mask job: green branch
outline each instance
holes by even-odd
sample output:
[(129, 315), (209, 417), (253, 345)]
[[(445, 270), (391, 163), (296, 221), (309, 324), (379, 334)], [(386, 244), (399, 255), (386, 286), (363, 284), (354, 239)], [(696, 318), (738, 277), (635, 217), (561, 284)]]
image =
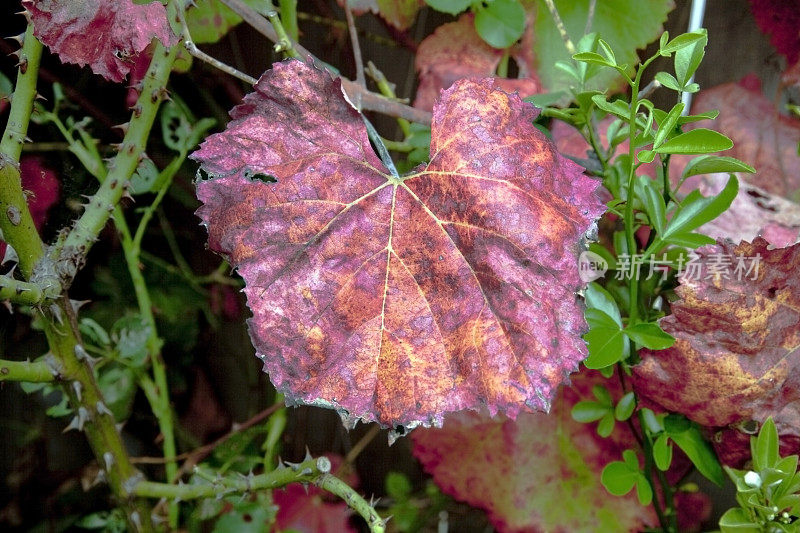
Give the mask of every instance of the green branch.
[(245, 494), (260, 490), (281, 488), (291, 483), (313, 483), (340, 497), (354, 510), (366, 520), (372, 533), (385, 533), (385, 523), (370, 504), (347, 484), (330, 474), (331, 463), (325, 456), (314, 459), (308, 458), (299, 464), (281, 463), (276, 470), (258, 475), (217, 476), (196, 467), (195, 472), (202, 481), (198, 483), (176, 485), (146, 481), (141, 481), (133, 487), (133, 493), (137, 496), (151, 498), (161, 498), (187, 500), (216, 497), (228, 494)]
[(0, 277), (0, 301), (9, 301), (16, 304), (35, 306), (41, 304), (48, 298), (57, 298), (60, 291), (60, 287), (54, 280), (45, 286), (36, 283), (21, 281), (6, 275)]
[(55, 380), (55, 377), (49, 366), (43, 361), (29, 362), (31, 361), (16, 361), (0, 360), (0, 382), (7, 381), (34, 382), (32, 383), (43, 382), (51, 382)]
[[(153, 58), (144, 79), (143, 88), (139, 98), (133, 109), (133, 113), (124, 139), (115, 158), (110, 162), (108, 175), (87, 206), (82, 216), (78, 219), (58, 252), (58, 270), (60, 274), (71, 280), (85, 260), (86, 255), (118, 203), (127, 192), (130, 178), (134, 173), (143, 154), (159, 105), (167, 96), (166, 84), (174, 61), (180, 47), (165, 48), (161, 43), (157, 41), (153, 54)], [(174, 8), (167, 13), (174, 17)]]
[(3, 239), (13, 246), (19, 258), (19, 267), (24, 278), (29, 280), (33, 274), (35, 264), (44, 256), (44, 245), (33, 222), (22, 187), (18, 163), (23, 144), (27, 137), (27, 131), (35, 97), (39, 66), (43, 45), (34, 37), (32, 26), (29, 24), (19, 55), (19, 68), (8, 121), (0, 143), (0, 229)]

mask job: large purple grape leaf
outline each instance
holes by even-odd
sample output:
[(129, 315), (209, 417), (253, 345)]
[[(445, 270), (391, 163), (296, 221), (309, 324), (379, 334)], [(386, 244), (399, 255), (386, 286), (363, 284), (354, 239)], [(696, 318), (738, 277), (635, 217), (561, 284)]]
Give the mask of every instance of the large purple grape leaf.
[(605, 465), (620, 458), (623, 449), (636, 447), (636, 440), (627, 426), (619, 421), (609, 439), (598, 436), (595, 425), (573, 421), (571, 408), (580, 400), (593, 400), (592, 386), (599, 384), (609, 387), (615, 402), (621, 395), (618, 379), (606, 380), (597, 372), (585, 370), (572, 376), (573, 384), (562, 388), (550, 413), (522, 413), (515, 421), (503, 418), (494, 419), (475, 413), (448, 415), (442, 428), (420, 429), (413, 433), (414, 453), (444, 492), (488, 511), (492, 523), (502, 532), (550, 532), (639, 531), (645, 526), (654, 526), (657, 522), (653, 509), (639, 505), (634, 492), (622, 498), (608, 494), (600, 481), (600, 474)]
[(124, 80), (133, 65), (137, 55), (143, 51), (155, 37), (168, 47), (177, 42), (168, 22), (165, 7), (158, 1), (138, 5), (129, 0), (80, 0), (23, 0), (23, 5), (30, 13), (36, 37), (58, 55), (63, 62), (72, 63), (82, 66), (89, 65), (93, 72), (115, 82)]
[(430, 162), (399, 178), (392, 175), (373, 152), (361, 116), (343, 97), (339, 81), (303, 62), (291, 61), (274, 65), (233, 113), (226, 131), (209, 137), (194, 155), (211, 178), (198, 182), (199, 214), (208, 228), (210, 248), (226, 254), (245, 280), (247, 299), (254, 316), (249, 322), (251, 338), (274, 384), (289, 400), (337, 408), (346, 417), (392, 426), (439, 425), (445, 412), (485, 407), (514, 417), (521, 410), (547, 410), (559, 384), (585, 356), (583, 310), (576, 293), (582, 286), (576, 266), (582, 238), (605, 208), (596, 196), (597, 182), (583, 175), (578, 166), (558, 154), (552, 144), (534, 127), (535, 108), (494, 87), (494, 80), (460, 81), (444, 92), (433, 113)]
[[(713, 428), (735, 428), (751, 420), (762, 422), (772, 415), (783, 438), (792, 438), (796, 444), (800, 442), (800, 280), (797, 274), (800, 264), (800, 244), (784, 248), (773, 248), (761, 237), (752, 243), (744, 242), (736, 246), (728, 242), (700, 249), (694, 266), (687, 265), (676, 292), (680, 299), (672, 304), (672, 313), (660, 321), (662, 329), (676, 338), (675, 344), (664, 351), (642, 350), (642, 362), (633, 369), (633, 386), (643, 400), (672, 411), (682, 413), (696, 422)], [(713, 441), (718, 445), (724, 437), (732, 442), (738, 440), (729, 435), (725, 436), (726, 429)], [(717, 446), (724, 458), (736, 455), (732, 450)], [(746, 446), (748, 438), (739, 439)]]

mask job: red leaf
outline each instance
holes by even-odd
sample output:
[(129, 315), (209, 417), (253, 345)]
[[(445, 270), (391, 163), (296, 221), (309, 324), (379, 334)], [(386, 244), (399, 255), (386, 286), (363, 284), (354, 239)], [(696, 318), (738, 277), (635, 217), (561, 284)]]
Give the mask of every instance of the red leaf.
[[(465, 13), (455, 22), (441, 25), (420, 44), (415, 61), (415, 66), (421, 78), (413, 106), (430, 111), (439, 95), (440, 91), (451, 86), (457, 79), (475, 77), (481, 78), (493, 76), (504, 52), (489, 45), (478, 35), (474, 27), (474, 16), (470, 13)], [(524, 97), (541, 92), (541, 84), (533, 69), (532, 61), (530, 29), (534, 26), (529, 24), (523, 42), (511, 48), (511, 55), (516, 61), (519, 68), (519, 79), (496, 78), (496, 86), (507, 92), (518, 92)]]
[(419, 429), (413, 433), (414, 453), (444, 492), (477, 507), (486, 509), (493, 524), (502, 532), (571, 531), (638, 531), (644, 526), (653, 526), (657, 523), (652, 507), (641, 507), (634, 492), (625, 497), (616, 497), (607, 493), (600, 481), (600, 472), (607, 463), (620, 459), (623, 449), (636, 447), (636, 441), (626, 425), (618, 422), (610, 438), (597, 436), (596, 425), (576, 422), (571, 417), (571, 409), (579, 400), (594, 400), (590, 389), (597, 384), (608, 386), (616, 402), (621, 395), (618, 379), (605, 380), (598, 372), (584, 371), (573, 376), (573, 385), (562, 388), (550, 414), (520, 414), (515, 421), (504, 419), (492, 420), (485, 416), (469, 413), (449, 415), (442, 429)]
[(770, 41), (777, 51), (786, 57), (790, 65), (797, 62), (800, 52), (800, 33), (798, 29), (800, 25), (800, 0), (750, 0), (751, 11), (760, 30), (764, 33), (770, 35)]
[(36, 36), (65, 62), (91, 66), (92, 71), (110, 80), (118, 82), (124, 80), (133, 65), (137, 55), (145, 49), (153, 38), (158, 38), (166, 47), (174, 44), (178, 41), (171, 31), (164, 6), (156, 1), (145, 4), (135, 4), (130, 0), (82, 0), (77, 2), (70, 0), (23, 0), (23, 4), (30, 12)]
[(305, 489), (302, 485), (294, 483), (281, 490), (273, 491), (273, 501), (279, 508), (276, 516), (275, 531), (285, 531), (290, 530), (302, 533), (354, 533), (358, 530), (349, 523), (350, 510), (344, 502), (330, 502), (323, 499), (323, 491), (312, 484)]
[[(692, 109), (693, 114), (716, 109), (722, 111), (713, 128), (733, 139), (734, 147), (723, 154), (727, 156), (735, 157), (753, 166), (758, 173), (746, 177), (747, 181), (768, 192), (796, 201), (800, 200), (800, 158), (797, 153), (800, 136), (800, 120), (781, 115), (772, 103), (760, 91), (749, 89), (735, 83), (729, 83), (699, 92)], [(686, 128), (703, 127), (703, 123), (688, 124)]]
[[(42, 158), (35, 156), (24, 156), (20, 162), (20, 172), (22, 189), (26, 192), (28, 206), (36, 228), (40, 230), (46, 220), (49, 209), (58, 201), (60, 194), (60, 184), (56, 175), (52, 170), (45, 166)], [(0, 262), (6, 253), (6, 243), (0, 240)]]
[[(249, 321), (251, 337), (276, 387), (296, 401), (338, 408), (344, 415), (389, 425), (439, 424), (444, 412), (482, 407), (515, 416), (520, 409), (546, 410), (558, 386), (585, 356), (583, 311), (575, 292), (582, 286), (576, 265), (581, 239), (604, 208), (595, 195), (597, 182), (582, 175), (578, 166), (563, 158), (532, 124), (536, 111), (517, 97), (495, 89), (493, 80), (461, 81), (446, 91), (433, 113), (431, 162), (400, 178), (392, 177), (372, 151), (360, 116), (343, 98), (339, 82), (299, 61), (276, 64), (237, 108), (226, 131), (209, 137), (194, 155), (213, 179), (198, 182), (198, 196), (205, 205), (197, 212), (209, 229), (210, 248), (228, 255), (245, 280), (248, 304), (255, 316)], [(278, 183), (265, 183), (258, 175), (274, 176)]]
[[(797, 274), (800, 263), (800, 245), (772, 250), (764, 239), (758, 238), (752, 244), (744, 242), (737, 246), (728, 243), (701, 249), (698, 270), (686, 268), (676, 292), (682, 298), (672, 305), (672, 314), (661, 320), (662, 329), (677, 338), (675, 344), (669, 349), (657, 351), (642, 350), (642, 363), (634, 368), (634, 387), (641, 396), (671, 411), (678, 412), (703, 425), (717, 427), (753, 419), (762, 421), (771, 415), (775, 417), (787, 407), (796, 411), (800, 394), (800, 279)], [(760, 255), (754, 281), (734, 274), (738, 255), (748, 259), (746, 265)], [(729, 272), (729, 280), (714, 272), (727, 256), (732, 262), (729, 269), (719, 268), (720, 272)], [(797, 435), (800, 430), (796, 424), (792, 433)]]

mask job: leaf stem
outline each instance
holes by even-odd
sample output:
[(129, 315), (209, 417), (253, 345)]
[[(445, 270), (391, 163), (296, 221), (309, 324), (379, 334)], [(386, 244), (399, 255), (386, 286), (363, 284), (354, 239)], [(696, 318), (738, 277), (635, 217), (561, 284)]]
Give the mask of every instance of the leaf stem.
[(295, 42), (299, 40), (299, 31), (297, 17), (297, 0), (279, 0), (280, 18), (288, 36), (291, 40)]
[(0, 382), (7, 381), (14, 381), (38, 383), (55, 381), (55, 376), (45, 361), (18, 361), (0, 360)]
[[(350, 6), (351, 0), (345, 0), (345, 13), (349, 31), (356, 70), (356, 83), (362, 87), (366, 92), (366, 82), (364, 74), (364, 68), (360, 45), (353, 15)], [(359, 102), (356, 106), (360, 107)]]
[(574, 55), (576, 53), (576, 49), (568, 34), (563, 22), (553, 0), (544, 0), (545, 3), (552, 17), (560, 35), (570, 56)]

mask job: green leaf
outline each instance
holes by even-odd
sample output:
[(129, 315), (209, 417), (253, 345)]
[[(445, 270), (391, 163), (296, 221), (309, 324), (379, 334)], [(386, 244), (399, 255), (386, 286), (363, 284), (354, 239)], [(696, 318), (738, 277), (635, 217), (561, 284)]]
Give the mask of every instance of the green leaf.
[(524, 9), (518, 0), (493, 0), (483, 8), (477, 10), (474, 21), (476, 30), (483, 40), (493, 47), (501, 49), (509, 47), (519, 39), (524, 31), (526, 18)]
[(733, 157), (708, 155), (704, 155), (693, 158), (686, 166), (682, 174), (684, 178), (696, 175), (726, 172), (738, 172), (755, 173), (755, 169), (749, 165)]
[(615, 66), (617, 64), (615, 55), (612, 49), (606, 41), (601, 38), (598, 39), (598, 44), (600, 48), (603, 52), (610, 63)]
[(668, 348), (674, 344), (675, 338), (663, 331), (657, 323), (639, 323), (627, 327), (623, 331), (627, 336), (635, 342), (647, 348), (654, 350), (662, 350)]
[(613, 401), (610, 394), (608, 390), (605, 386), (601, 385), (595, 385), (592, 389), (592, 393), (601, 405), (608, 407), (609, 412), (613, 406)]
[(752, 521), (745, 510), (737, 507), (727, 510), (720, 519), (719, 524), (721, 533), (761, 533), (762, 529), (759, 524), (752, 522)]
[(564, 91), (555, 91), (557, 92), (552, 92), (534, 95), (524, 98), (524, 101), (530, 103), (539, 108), (544, 108), (558, 102), (568, 94)]
[(622, 496), (628, 493), (632, 490), (638, 479), (639, 475), (638, 469), (633, 472), (626, 463), (619, 461), (614, 461), (605, 466), (601, 474), (601, 482), (608, 492), (617, 496)]
[(642, 150), (637, 153), (637, 157), (640, 162), (645, 163), (650, 163), (654, 160), (655, 156), (655, 152), (648, 150)]
[(645, 475), (639, 474), (636, 481), (637, 495), (639, 502), (642, 506), (648, 506), (652, 501), (653, 495), (653, 491), (651, 486)]
[(572, 417), (575, 421), (583, 423), (589, 423), (599, 420), (608, 414), (610, 410), (609, 407), (593, 401), (582, 401), (575, 404), (572, 409), (571, 414)]
[(600, 94), (597, 94), (592, 97), (592, 100), (598, 108), (625, 120), (629, 119), (630, 109), (628, 104), (622, 100), (616, 100), (612, 102), (607, 101), (604, 95)]
[(644, 208), (650, 222), (658, 235), (663, 235), (666, 224), (666, 206), (662, 194), (657, 190), (653, 180), (645, 176), (637, 177), (635, 190)]
[(408, 478), (405, 474), (398, 472), (389, 472), (386, 477), (385, 482), (386, 491), (389, 496), (396, 500), (401, 500), (406, 499), (412, 493), (413, 488)]
[(116, 343), (117, 352), (120, 359), (135, 367), (141, 367), (145, 362), (147, 355), (147, 341), (151, 332), (151, 328), (141, 316), (137, 315), (120, 318), (113, 326), (111, 334)]
[(691, 249), (710, 244), (714, 244), (716, 241), (712, 238), (703, 234), (691, 232), (686, 232), (672, 235), (662, 241), (666, 244), (671, 244)]
[(135, 195), (147, 193), (153, 190), (153, 185), (158, 181), (159, 172), (153, 161), (145, 155), (141, 160), (138, 165), (135, 172), (130, 180), (130, 192)]
[(613, 413), (609, 411), (606, 415), (603, 416), (598, 424), (597, 431), (598, 435), (604, 438), (606, 438), (611, 435), (615, 426), (616, 422)]
[(90, 340), (94, 344), (101, 347), (110, 345), (111, 341), (109, 336), (105, 329), (93, 319), (86, 317), (80, 318), (79, 328), (82, 335)]
[[(662, 25), (667, 15), (674, 7), (671, 0), (606, 0), (596, 3), (590, 31), (601, 35), (613, 51), (618, 64), (636, 65), (639, 61), (637, 49), (644, 48), (662, 35)], [(569, 59), (569, 55), (549, 10), (544, 1), (537, 1), (534, 31), (536, 37), (533, 51), (538, 61), (537, 73), (547, 90), (560, 90), (568, 88), (569, 81), (563, 78), (553, 66), (557, 61)], [(584, 34), (590, 1), (553, 0), (569, 36), (576, 42)], [(598, 75), (592, 78), (587, 89), (613, 90), (622, 86), (622, 78), (616, 70), (602, 69)], [(579, 51), (596, 51), (591, 48), (582, 49), (576, 45)]]
[(473, 0), (425, 0), (427, 5), (438, 11), (451, 14), (456, 15), (466, 10), (473, 2)]
[(625, 394), (620, 400), (615, 407), (614, 414), (616, 419), (620, 421), (628, 420), (632, 415), (636, 407), (636, 399), (635, 395), (632, 391)]
[(135, 375), (131, 369), (123, 367), (116, 362), (112, 365), (104, 366), (99, 375), (98, 380), (98, 384), (103, 394), (104, 400), (106, 405), (113, 414), (116, 422), (122, 422), (128, 419), (132, 412), (137, 386)]
[(676, 91), (681, 91), (682, 87), (673, 75), (663, 71), (659, 72), (655, 75), (655, 80), (659, 82), (663, 86), (669, 89)]
[[(194, 44), (218, 42), (233, 27), (243, 21), (240, 17), (219, 0), (196, 0), (194, 7), (186, 10), (186, 21)], [(263, 0), (244, 0), (244, 3), (256, 9), (263, 5)]]
[[(711, 481), (720, 486), (724, 483), (725, 476), (716, 455), (708, 442), (702, 436), (699, 429), (693, 425), (684, 431), (670, 431), (669, 427), (666, 430), (669, 436), (675, 443), (687, 456), (692, 462), (701, 474)], [(672, 418), (669, 415), (667, 419)], [(669, 425), (665, 423), (665, 427)]]
[(653, 445), (652, 452), (654, 461), (658, 469), (662, 471), (667, 471), (672, 463), (673, 451), (672, 447), (669, 443), (669, 436), (665, 433), (661, 433), (656, 439)]
[(733, 146), (733, 142), (729, 138), (722, 134), (715, 131), (704, 128), (698, 128), (678, 135), (667, 141), (658, 147), (654, 148), (654, 152), (668, 154), (703, 154), (721, 151), (729, 149)]
[(703, 197), (697, 189), (686, 196), (668, 224), (660, 238), (666, 242), (673, 236), (690, 232), (715, 218), (728, 208), (738, 193), (738, 180), (732, 174), (724, 188), (717, 196)]
[(707, 33), (705, 29), (699, 31), (682, 34), (670, 41), (664, 46), (660, 47), (660, 51), (663, 55), (667, 55), (687, 47), (703, 39), (707, 39)]
[(676, 103), (663, 120), (659, 120), (658, 124), (659, 128), (655, 136), (654, 143), (654, 150), (661, 146), (671, 133), (673, 133), (680, 117), (685, 107), (683, 103)]
[(587, 342), (589, 354), (584, 363), (588, 368), (599, 369), (616, 363), (624, 357), (624, 347), (625, 339), (620, 326), (607, 314), (597, 309), (587, 309), (585, 315), (591, 329), (583, 336)]
[(601, 55), (593, 52), (580, 52), (573, 55), (573, 59), (586, 63), (594, 64), (606, 67), (610, 67), (612, 68), (616, 66), (615, 64), (610, 62), (605, 58)]
[(213, 533), (261, 533), (267, 530), (267, 525), (273, 518), (273, 512), (265, 505), (255, 502), (244, 502), (235, 505), (234, 509), (222, 515), (217, 521), (214, 526)]
[(757, 437), (751, 440), (751, 449), (754, 466), (756, 471), (760, 471), (768, 468), (772, 468), (779, 460), (779, 445), (778, 434), (774, 422), (770, 416), (762, 426)]
[(719, 110), (711, 110), (709, 111), (703, 112), (691, 115), (686, 115), (679, 118), (678, 124), (682, 125), (687, 123), (696, 122), (703, 120), (712, 120), (716, 119), (719, 115)]
[(591, 282), (587, 287), (585, 291), (584, 297), (588, 308), (597, 309), (603, 312), (612, 318), (621, 329), (622, 325), (621, 315), (616, 302), (612, 296), (601, 286), (595, 282)]
[(681, 86), (686, 90), (688, 82), (699, 66), (702, 60), (707, 42), (706, 29), (701, 29), (696, 33), (702, 33), (704, 37), (676, 51), (674, 58), (674, 62), (676, 78)]

